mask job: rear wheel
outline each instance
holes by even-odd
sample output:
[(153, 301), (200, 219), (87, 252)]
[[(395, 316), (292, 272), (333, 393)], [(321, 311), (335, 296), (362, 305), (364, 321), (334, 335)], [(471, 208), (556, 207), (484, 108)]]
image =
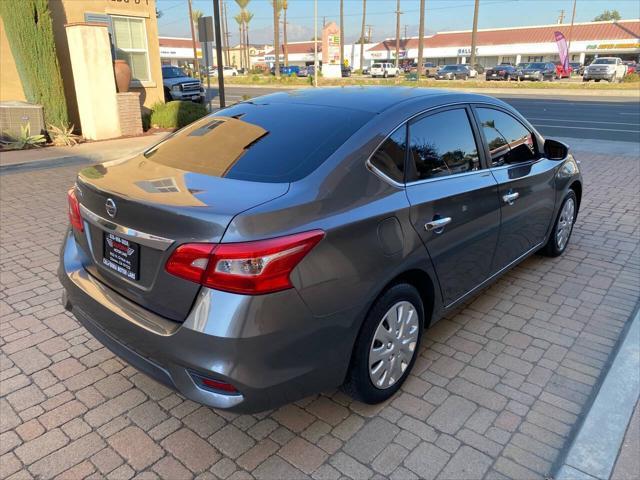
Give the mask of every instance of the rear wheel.
[(577, 214), (577, 198), (573, 190), (569, 190), (564, 200), (559, 212), (553, 229), (547, 243), (541, 251), (544, 254), (551, 257), (555, 257), (559, 256), (565, 251), (569, 241)]
[(387, 78), (388, 77), (388, 73), (386, 72), (384, 72), (383, 77), (383, 78)]
[(391, 397), (401, 386), (406, 379), (417, 357), (424, 324), (424, 314), (422, 300), (417, 290), (409, 284), (401, 283), (393, 286), (384, 292), (376, 301), (365, 319), (355, 345), (343, 390), (355, 399), (371, 404), (382, 402)]

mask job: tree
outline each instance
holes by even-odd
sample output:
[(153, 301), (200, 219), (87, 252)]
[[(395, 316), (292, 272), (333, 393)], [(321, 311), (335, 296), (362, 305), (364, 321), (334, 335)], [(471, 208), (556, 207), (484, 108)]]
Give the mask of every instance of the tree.
[(417, 78), (418, 82), (422, 73), (423, 63), (423, 50), (424, 34), (425, 18), (424, 20), (425, 12), (425, 0), (420, 0), (419, 24), (418, 41)]
[(250, 11), (245, 11), (245, 34), (246, 56), (246, 64), (247, 68), (251, 68), (250, 57), (250, 53), (249, 32), (249, 23), (253, 18), (255, 14), (248, 12)]
[(288, 67), (288, 56), (287, 33), (287, 18), (288, 0), (282, 0), (283, 18), (283, 41), (284, 61), (284, 65)]
[(271, 0), (273, 8), (274, 30), (274, 45), (275, 65), (274, 63), (275, 71), (275, 75), (278, 79), (280, 76), (280, 62), (279, 58), (280, 54), (279, 29), (279, 24), (280, 12), (282, 9), (282, 0)]
[(243, 43), (244, 41), (243, 27), (244, 23), (243, 14), (239, 13), (232, 18), (237, 22), (239, 31), (239, 44), (240, 56), (239, 67), (242, 68), (244, 63)]
[(192, 43), (193, 51), (194, 71), (197, 76), (199, 73), (199, 69), (197, 56), (196, 37), (194, 25), (194, 13), (197, 12), (192, 9), (192, 0), (188, 0), (188, 6), (190, 21), (189, 21), (191, 29)]
[(479, 7), (479, 0), (475, 0), (473, 26), (471, 42), (471, 53), (470, 62), (471, 68), (474, 68), (476, 61), (476, 56), (477, 34), (478, 19)]
[(51, 15), (47, 0), (22, 0), (17, 2), (0, 1), (0, 12), (8, 40), (16, 65), (26, 99), (30, 102), (42, 105), (44, 110), (45, 123), (59, 127), (67, 127), (69, 122), (63, 83), (55, 45)]
[(595, 17), (593, 21), (617, 21), (621, 19), (621, 17), (620, 13), (616, 10), (608, 11), (610, 10), (605, 10), (603, 13)]
[(191, 14), (192, 21), (194, 25), (194, 27), (197, 36), (198, 30), (198, 25), (199, 19), (203, 17), (204, 15), (202, 11), (197, 9), (194, 9)]
[(240, 9), (240, 13), (236, 18), (237, 23), (239, 20), (239, 32), (240, 38), (239, 42), (240, 48), (240, 66), (245, 68), (246, 50), (246, 46), (245, 42), (246, 34), (246, 19), (247, 11), (246, 9), (248, 5), (250, 0), (235, 0), (237, 5)]
[(359, 41), (360, 45), (360, 71), (362, 71), (364, 67), (364, 47), (366, 16), (366, 0), (363, 0), (363, 11), (362, 16), (361, 33)]

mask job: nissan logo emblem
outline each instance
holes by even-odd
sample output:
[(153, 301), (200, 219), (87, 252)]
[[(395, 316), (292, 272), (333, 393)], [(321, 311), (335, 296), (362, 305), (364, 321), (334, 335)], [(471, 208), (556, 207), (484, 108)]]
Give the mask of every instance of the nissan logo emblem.
[(117, 207), (114, 201), (110, 198), (108, 198), (105, 204), (106, 211), (108, 215), (113, 219), (116, 215), (117, 211)]

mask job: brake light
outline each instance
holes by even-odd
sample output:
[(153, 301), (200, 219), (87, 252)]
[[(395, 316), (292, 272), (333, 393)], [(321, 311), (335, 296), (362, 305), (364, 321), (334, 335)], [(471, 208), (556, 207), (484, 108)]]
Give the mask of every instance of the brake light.
[(241, 294), (264, 294), (292, 288), (290, 277), (291, 272), (306, 255), (325, 235), (321, 229), (282, 237), (251, 242), (220, 244), (192, 243), (178, 246), (167, 262), (165, 269), (169, 273), (210, 288)]
[(79, 203), (76, 196), (75, 192), (75, 188), (71, 188), (68, 192), (67, 196), (68, 204), (68, 214), (70, 222), (73, 228), (79, 232), (83, 232), (83, 223), (80, 211)]

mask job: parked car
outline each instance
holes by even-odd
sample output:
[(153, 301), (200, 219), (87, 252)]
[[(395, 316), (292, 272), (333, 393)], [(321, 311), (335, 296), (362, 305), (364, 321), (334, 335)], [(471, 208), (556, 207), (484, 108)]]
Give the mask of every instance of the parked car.
[(513, 107), (493, 97), (419, 88), (347, 87), (282, 92), (241, 102), (196, 121), (135, 158), (84, 168), (68, 194), (69, 228), (64, 237), (58, 273), (64, 289), (63, 304), (96, 339), (132, 365), (195, 402), (244, 413), (266, 410), (342, 384), (345, 391), (367, 404), (385, 401), (401, 388), (418, 356), (423, 331), (536, 251), (559, 257), (567, 248), (583, 192), (580, 168), (564, 143), (542, 137)]
[(469, 78), (477, 78), (478, 74), (479, 73), (477, 69), (473, 67), (469, 64), (459, 64), (462, 66), (466, 67), (469, 71)]
[(175, 66), (166, 65), (162, 67), (162, 73), (165, 101), (180, 100), (189, 100), (202, 103), (205, 98), (205, 93), (200, 80), (188, 76), (183, 69)]
[(546, 80), (551, 81), (556, 77), (556, 65), (551, 62), (534, 62), (524, 65), (526, 66), (519, 71), (519, 80), (523, 80), (542, 81)]
[[(281, 65), (279, 71), (280, 69), (280, 75), (288, 76), (293, 75), (297, 75), (300, 70), (300, 66), (293, 66), (291, 65), (287, 66)], [(272, 75), (275, 75), (275, 67), (271, 67), (270, 71)]]
[(362, 74), (365, 75), (369, 75), (370, 73), (370, 67), (365, 66), (365, 67), (362, 68)]
[[(422, 75), (429, 78), (430, 77), (435, 77), (437, 72), (438, 71), (440, 67), (435, 64), (431, 62), (427, 62), (423, 64), (423, 67), (421, 75)], [(417, 64), (415, 64), (414, 69), (417, 70)]]
[(341, 75), (343, 78), (346, 77), (350, 77), (352, 72), (351, 69), (351, 67), (343, 65), (341, 67)]
[(562, 63), (558, 62), (555, 62), (556, 75), (555, 76), (556, 79), (569, 78), (570, 78), (571, 75), (573, 71), (571, 64), (569, 64), (568, 68), (566, 71)]
[(300, 67), (296, 75), (299, 77), (304, 77), (313, 76), (315, 70), (313, 65), (308, 66)]
[(633, 61), (624, 61), (623, 63), (626, 65), (627, 69), (626, 75), (627, 74), (637, 73), (637, 63)]
[(591, 80), (598, 82), (603, 79), (609, 82), (620, 82), (627, 72), (627, 67), (619, 57), (598, 57), (587, 68), (586, 66), (583, 76), (583, 81), (587, 82)]
[(516, 68), (510, 65), (503, 65), (501, 64), (486, 70), (485, 71), (485, 80), (489, 81), (492, 80), (503, 80), (507, 81), (514, 80), (518, 78), (519, 72)]
[[(223, 77), (229, 77), (236, 76), (238, 75), (238, 71), (235, 67), (231, 66), (224, 66), (223, 69)], [(218, 76), (218, 71), (217, 67), (212, 67), (211, 70), (211, 75), (216, 76)]]
[(374, 63), (371, 67), (370, 71), (372, 78), (379, 77), (385, 77), (383, 78), (391, 77), (395, 77), (399, 75), (399, 69), (392, 63)]
[(582, 75), (584, 71), (584, 65), (583, 65), (579, 62), (571, 62), (570, 65), (572, 69), (572, 73), (578, 75)]
[(471, 72), (466, 66), (462, 65), (445, 65), (435, 74), (435, 79), (440, 80), (451, 80), (458, 79), (467, 80), (471, 76)]

